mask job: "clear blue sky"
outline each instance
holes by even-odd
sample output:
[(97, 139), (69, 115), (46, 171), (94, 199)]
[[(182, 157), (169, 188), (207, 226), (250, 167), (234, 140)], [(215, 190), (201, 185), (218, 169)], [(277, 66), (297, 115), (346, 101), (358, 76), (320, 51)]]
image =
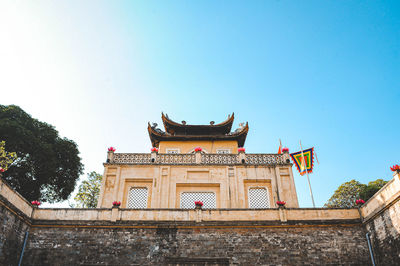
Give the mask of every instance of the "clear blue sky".
[[(305, 148), (314, 146), (320, 162), (310, 176), (317, 205), (322, 206), (341, 183), (355, 178), (363, 183), (380, 178), (388, 179), (392, 177), (389, 166), (400, 162), (400, 107), (400, 1), (281, 1), (51, 1), (0, 1), (0, 76), (1, 104), (17, 104), (34, 117), (54, 125), (62, 135), (78, 142), (86, 172), (94, 170), (102, 173), (107, 146), (115, 146), (118, 152), (148, 152), (151, 146), (146, 128), (148, 121), (161, 123), (161, 110), (177, 121), (185, 120), (192, 124), (224, 121), (229, 113), (235, 112), (236, 122), (249, 121), (250, 131), (245, 145), (247, 153), (276, 153), (280, 139), (293, 152), (299, 150), (299, 139)], [(306, 180), (293, 169), (301, 207), (312, 206)]]

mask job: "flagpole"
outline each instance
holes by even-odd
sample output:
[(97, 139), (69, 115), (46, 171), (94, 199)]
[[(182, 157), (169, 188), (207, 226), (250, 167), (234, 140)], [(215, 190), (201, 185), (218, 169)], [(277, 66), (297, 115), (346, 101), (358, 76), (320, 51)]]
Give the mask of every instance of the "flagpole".
[(307, 169), (307, 166), (305, 162), (302, 146), (301, 141), (300, 139), (300, 145), (302, 157), (304, 167), (305, 167), (307, 178), (309, 186), (310, 193), (313, 205), (314, 209), (315, 208), (315, 204), (313, 195), (311, 186), (309, 177)]

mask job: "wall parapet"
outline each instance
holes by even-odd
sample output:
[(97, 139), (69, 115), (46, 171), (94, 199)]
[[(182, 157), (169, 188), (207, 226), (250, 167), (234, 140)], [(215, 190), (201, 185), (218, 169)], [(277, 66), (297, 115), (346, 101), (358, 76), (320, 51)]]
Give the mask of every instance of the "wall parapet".
[(393, 178), (364, 204), (360, 209), (364, 222), (367, 222), (374, 217), (389, 207), (397, 201), (400, 200), (400, 175), (397, 173), (395, 173)]
[(32, 219), (36, 220), (71, 221), (150, 221), (178, 221), (185, 222), (189, 221), (202, 222), (237, 221), (279, 221), (283, 222), (292, 221), (344, 221), (353, 220), (357, 222), (361, 222), (358, 209), (327, 209), (323, 208), (313, 209), (240, 209), (203, 209), (199, 210), (193, 209), (147, 209), (125, 209), (121, 208), (103, 209), (66, 209), (35, 209)]
[(32, 206), (26, 199), (13, 189), (5, 182), (0, 178), (0, 195), (3, 197), (13, 205), (17, 209), (25, 215), (30, 218), (32, 214), (33, 208)]
[(240, 164), (251, 165), (291, 165), (288, 155), (284, 154), (199, 154), (202, 158), (198, 161), (196, 161), (196, 154), (158, 154), (155, 156), (149, 153), (115, 153), (107, 159), (106, 164), (123, 164), (146, 165), (152, 164), (171, 165), (193, 165), (197, 164), (208, 165), (236, 165)]

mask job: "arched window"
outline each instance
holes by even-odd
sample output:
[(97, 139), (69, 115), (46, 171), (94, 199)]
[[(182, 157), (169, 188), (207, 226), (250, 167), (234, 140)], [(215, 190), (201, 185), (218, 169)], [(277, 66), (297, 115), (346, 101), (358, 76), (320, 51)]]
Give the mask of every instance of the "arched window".
[(249, 208), (255, 208), (259, 209), (270, 208), (269, 195), (268, 188), (266, 187), (251, 187), (248, 192), (248, 196)]

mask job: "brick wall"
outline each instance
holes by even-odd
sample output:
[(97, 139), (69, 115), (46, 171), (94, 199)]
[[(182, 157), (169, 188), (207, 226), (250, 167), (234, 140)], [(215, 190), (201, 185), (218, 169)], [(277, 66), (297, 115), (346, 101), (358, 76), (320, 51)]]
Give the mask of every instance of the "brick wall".
[(400, 265), (400, 201), (396, 201), (396, 202), (381, 212), (371, 219), (366, 223), (366, 228), (369, 233), (370, 231), (371, 240), (373, 247), (374, 254), (377, 265)]
[(177, 264), (216, 265), (238, 264), (257, 265), (273, 264), (284, 265), (371, 265), (365, 233), (370, 232), (377, 265), (400, 265), (400, 179), (398, 174), (360, 209), (363, 219), (362, 224), (356, 209), (331, 209), (245, 210), (205, 210), (202, 215), (193, 210), (188, 211), (171, 209), (137, 210), (97, 209), (33, 209), (21, 196), (0, 180), (0, 265), (17, 265), (22, 248), (25, 233), (29, 228), (29, 236), (24, 256), (23, 265), (103, 265), (110, 264), (153, 265)]
[(220, 265), (231, 264), (264, 265), (268, 264), (295, 265), (309, 264), (320, 265), (369, 265), (370, 263), (364, 231), (360, 223), (341, 225), (332, 224), (328, 225), (318, 222), (313, 222), (309, 224), (284, 224), (267, 225), (251, 223), (233, 224), (226, 223), (198, 224), (183, 223), (179, 224), (170, 223), (136, 224), (132, 223), (115, 225), (103, 222), (91, 226), (66, 224), (62, 225), (50, 224), (51, 227), (35, 226), (31, 229), (30, 239), (24, 261), (24, 265), (76, 265), (80, 264), (101, 265), (111, 264), (156, 265), (203, 262)]
[(15, 208), (5, 199), (0, 195), (0, 265), (17, 265), (22, 248), (24, 239), (25, 233), (29, 228), (27, 221), (27, 217), (24, 218), (25, 215)]
[(400, 265), (400, 177), (399, 173), (394, 173), (394, 177), (379, 191), (365, 203), (361, 210), (366, 231), (370, 233), (370, 237), (372, 244), (376, 265)]

